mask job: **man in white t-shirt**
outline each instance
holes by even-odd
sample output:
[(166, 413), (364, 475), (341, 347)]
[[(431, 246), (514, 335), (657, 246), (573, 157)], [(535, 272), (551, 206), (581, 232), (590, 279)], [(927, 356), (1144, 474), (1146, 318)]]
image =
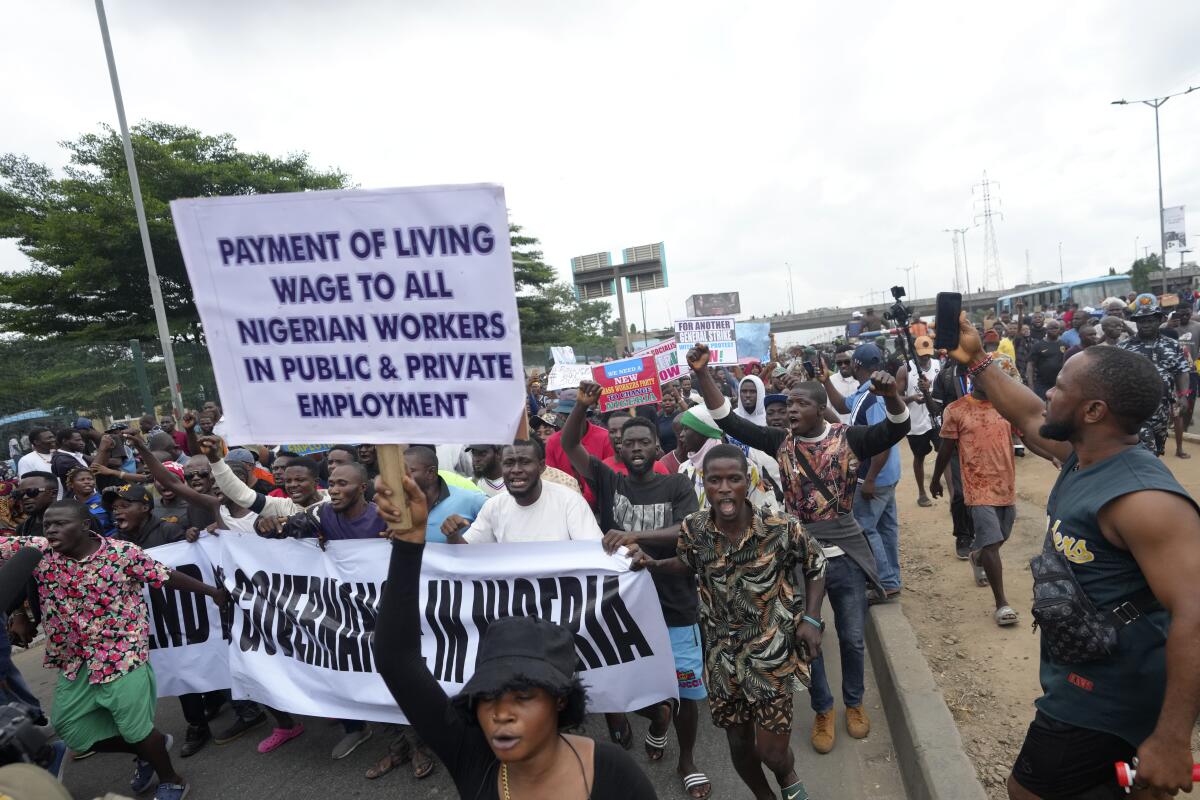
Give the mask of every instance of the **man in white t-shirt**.
[(19, 458), (17, 465), (18, 478), (29, 472), (51, 472), (51, 467), (56, 441), (54, 433), (50, 429), (43, 427), (35, 427), (29, 431), (29, 441), (32, 448), (31, 452)]
[[(836, 369), (829, 378), (842, 397), (852, 397), (859, 387), (859, 382), (854, 376), (854, 368), (852, 362), (852, 348), (839, 348), (834, 357), (834, 362)], [(839, 420), (844, 424), (851, 424), (849, 413), (845, 414), (837, 413)]]
[(933, 421), (928, 406), (932, 403), (931, 394), (933, 384), (940, 371), (940, 363), (933, 358), (934, 346), (930, 336), (918, 336), (914, 341), (916, 364), (910, 361), (900, 369), (897, 375), (898, 382), (903, 388), (904, 399), (910, 411), (911, 427), (907, 437), (913, 456), (913, 473), (919, 489), (918, 505), (927, 507), (933, 504), (926, 493), (924, 471), (924, 459), (938, 447), (938, 434), (933, 428)]
[(518, 441), (503, 447), (501, 454), (501, 472), (507, 490), (488, 499), (472, 523), (453, 513), (443, 522), (442, 531), (450, 543), (477, 543), (580, 540), (601, 540), (603, 535), (590, 508), (581, 494), (561, 485), (542, 480), (541, 474), (545, 467), (544, 449), (538, 440)]

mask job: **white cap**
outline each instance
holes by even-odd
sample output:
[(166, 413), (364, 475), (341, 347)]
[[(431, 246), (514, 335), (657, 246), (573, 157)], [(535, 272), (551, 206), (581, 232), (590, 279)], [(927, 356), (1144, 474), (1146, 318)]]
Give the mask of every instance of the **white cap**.
[(861, 318), (864, 314), (860, 311), (854, 311), (852, 314), (852, 318)]

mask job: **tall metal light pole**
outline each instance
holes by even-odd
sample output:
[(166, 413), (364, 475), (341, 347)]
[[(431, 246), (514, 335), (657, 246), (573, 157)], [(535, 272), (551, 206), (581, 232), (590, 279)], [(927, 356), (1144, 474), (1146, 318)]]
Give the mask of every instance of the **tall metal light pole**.
[(1155, 118), (1156, 149), (1158, 180), (1158, 212), (1160, 232), (1160, 256), (1161, 294), (1167, 294), (1167, 268), (1165, 258), (1166, 245), (1165, 234), (1163, 190), (1161, 160), (1161, 146), (1159, 122), (1159, 108), (1171, 98), (1188, 94), (1199, 89), (1200, 86), (1191, 86), (1186, 90), (1162, 97), (1130, 101), (1122, 99), (1111, 102), (1115, 105), (1127, 105), (1133, 103), (1141, 103), (1154, 108)]
[(970, 295), (971, 293), (967, 255), (967, 249), (965, 241), (965, 236), (969, 228), (954, 228), (945, 230), (942, 232), (950, 232), (959, 235), (962, 241), (962, 246), (964, 274), (966, 285), (966, 294)]
[(162, 294), (151, 245), (144, 206), (128, 127), (104, 7), (103, 0), (95, 0), (96, 9), (110, 76), (135, 208), (148, 273), (153, 305), (170, 388), (173, 409), (178, 417), (183, 413), (181, 393)]
[(792, 271), (789, 263), (785, 262), (788, 274), (789, 309), (789, 314), (795, 314), (794, 305), (794, 285), (792, 275)]

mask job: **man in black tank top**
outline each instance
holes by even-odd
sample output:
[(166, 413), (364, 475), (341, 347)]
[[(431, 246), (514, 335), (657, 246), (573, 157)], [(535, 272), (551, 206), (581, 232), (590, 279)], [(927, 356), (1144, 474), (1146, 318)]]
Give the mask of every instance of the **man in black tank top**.
[(1038, 710), (1007, 785), (1011, 800), (1095, 799), (1124, 797), (1116, 783), (1113, 762), (1138, 758), (1137, 785), (1147, 789), (1133, 797), (1156, 797), (1192, 789), (1191, 736), (1200, 705), (1200, 582), (1200, 510), (1161, 462), (1139, 445), (1138, 430), (1160, 405), (1161, 383), (1150, 360), (1117, 348), (1091, 347), (1063, 365), (1044, 405), (1033, 392), (991, 365), (977, 333), (962, 315), (959, 347), (950, 356), (967, 366), (1001, 415), (1064, 465), (1049, 499), (1046, 550), (1062, 554), (1083, 594), (1115, 624), (1118, 643), (1111, 656), (1079, 663), (1065, 663), (1052, 656), (1046, 632), (1042, 632)]

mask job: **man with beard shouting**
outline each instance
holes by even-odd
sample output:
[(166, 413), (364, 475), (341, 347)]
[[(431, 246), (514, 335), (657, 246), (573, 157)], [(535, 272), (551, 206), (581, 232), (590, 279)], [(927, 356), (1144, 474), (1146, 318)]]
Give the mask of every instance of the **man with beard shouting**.
[(1044, 404), (1035, 393), (1004, 374), (984, 352), (978, 335), (963, 313), (960, 319), (960, 342), (950, 355), (965, 366), (1001, 416), (1064, 465), (1048, 499), (1048, 525), (1043, 554), (1033, 559), (1035, 591), (1071, 613), (1059, 616), (1034, 613), (1042, 627), (1038, 710), (1007, 783), (1013, 800), (1070, 797), (1119, 797), (1112, 764), (1137, 758), (1137, 799), (1192, 790), (1191, 734), (1200, 710), (1200, 604), (1200, 515), (1196, 504), (1161, 461), (1139, 444), (1138, 430), (1160, 405), (1163, 385), (1150, 359), (1115, 347), (1090, 347), (1062, 366)]

